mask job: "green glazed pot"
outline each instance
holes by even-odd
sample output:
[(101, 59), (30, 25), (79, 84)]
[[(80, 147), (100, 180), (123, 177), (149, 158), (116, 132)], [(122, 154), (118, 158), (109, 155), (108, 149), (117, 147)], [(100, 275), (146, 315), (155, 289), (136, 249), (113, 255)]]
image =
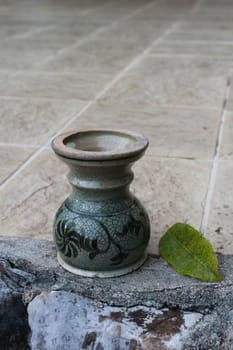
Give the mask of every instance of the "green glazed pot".
[(146, 251), (150, 234), (150, 226), (147, 213), (141, 204), (129, 190), (129, 185), (133, 179), (132, 164), (142, 156), (148, 146), (148, 140), (143, 136), (132, 132), (115, 130), (97, 130), (93, 129), (66, 133), (59, 136), (52, 142), (52, 147), (57, 156), (68, 165), (70, 171), (68, 178), (73, 190), (69, 197), (63, 203), (57, 213), (54, 224), (54, 240), (57, 246), (59, 263), (66, 269), (79, 275), (94, 277), (113, 277), (128, 273), (138, 268), (146, 260)]

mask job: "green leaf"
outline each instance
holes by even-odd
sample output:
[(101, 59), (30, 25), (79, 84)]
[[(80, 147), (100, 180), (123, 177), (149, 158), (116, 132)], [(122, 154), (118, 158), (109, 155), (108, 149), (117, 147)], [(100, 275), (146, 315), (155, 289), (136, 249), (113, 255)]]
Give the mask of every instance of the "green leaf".
[(167, 231), (160, 240), (159, 247), (160, 254), (175, 270), (181, 274), (196, 278), (208, 282), (217, 282), (222, 281), (222, 277), (218, 274), (218, 261), (211, 244), (199, 232), (189, 225), (182, 223), (177, 223), (167, 230)]

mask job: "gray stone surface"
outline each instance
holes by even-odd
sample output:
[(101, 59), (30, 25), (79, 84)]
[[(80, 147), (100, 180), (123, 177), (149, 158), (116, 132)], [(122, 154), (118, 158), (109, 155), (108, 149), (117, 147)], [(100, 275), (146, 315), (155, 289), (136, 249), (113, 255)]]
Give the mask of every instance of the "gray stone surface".
[(134, 349), (174, 349), (178, 350), (182, 349), (182, 344), (184, 340), (188, 335), (190, 328), (203, 316), (200, 314), (167, 309), (157, 310), (153, 307), (137, 306), (128, 308), (118, 307), (112, 307), (105, 304), (99, 304), (74, 293), (64, 292), (41, 293), (29, 304), (28, 309), (29, 324), (32, 331), (31, 344), (32, 350), (88, 349), (104, 349), (108, 350), (117, 349), (133, 350)]
[(233, 303), (233, 297), (232, 293), (233, 283), (233, 256), (227, 256), (219, 255), (219, 270), (224, 279), (223, 283), (204, 283), (197, 280), (182, 276), (176, 273), (163, 259), (156, 256), (150, 256), (142, 268), (130, 274), (120, 277), (112, 279), (87, 278), (74, 275), (66, 271), (58, 265), (55, 248), (52, 242), (28, 239), (10, 238), (6, 239), (2, 237), (0, 240), (0, 256), (9, 259), (19, 268), (30, 273), (34, 273), (36, 277), (32, 287), (38, 289), (62, 290), (75, 292), (87, 297), (116, 306), (132, 306), (142, 304), (158, 308), (167, 307), (178, 307), (184, 310), (194, 310), (204, 311), (219, 305), (227, 298)]
[[(1, 259), (0, 270), (1, 295), (0, 310), (3, 322), (0, 333), (1, 339), (10, 339), (12, 347), (6, 345), (4, 349), (27, 349), (29, 339), (32, 349), (50, 350), (55, 349), (89, 349), (102, 350), (149, 349), (216, 350), (233, 350), (233, 256), (218, 255), (220, 273), (225, 280), (220, 283), (205, 283), (189, 278), (180, 276), (160, 258), (156, 256), (150, 256), (143, 267), (131, 274), (117, 278), (105, 279), (79, 277), (63, 270), (58, 264), (56, 258), (56, 253), (53, 243), (47, 241), (1, 237), (0, 242), (0, 255)], [(14, 347), (16, 341), (19, 347)]]
[(207, 350), (233, 350), (233, 304), (230, 305), (221, 305), (209, 314), (204, 316), (201, 321), (195, 325), (189, 335), (188, 339), (186, 339), (183, 346), (183, 350)]
[(33, 276), (23, 271), (13, 268), (7, 260), (0, 258), (0, 346), (1, 350), (24, 350), (28, 349), (27, 338), (29, 330), (27, 319), (27, 314), (26, 307), (23, 302), (23, 292), (26, 284), (32, 282)]

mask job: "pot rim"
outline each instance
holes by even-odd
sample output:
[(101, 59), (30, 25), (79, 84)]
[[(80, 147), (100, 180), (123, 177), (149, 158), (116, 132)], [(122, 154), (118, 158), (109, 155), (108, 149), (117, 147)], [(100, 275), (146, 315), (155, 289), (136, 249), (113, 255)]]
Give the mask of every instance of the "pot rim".
[[(144, 153), (149, 144), (149, 140), (144, 136), (138, 133), (125, 130), (113, 129), (106, 129), (104, 128), (98, 129), (92, 128), (94, 129), (80, 129), (75, 131), (71, 131), (63, 133), (55, 138), (52, 142), (52, 147), (55, 153), (60, 156), (71, 159), (83, 160), (84, 161), (112, 160), (129, 158), (137, 156)], [(132, 139), (132, 143), (129, 147), (125, 147), (113, 149), (105, 151), (101, 151), (85, 150), (78, 148), (74, 148), (66, 145), (65, 142), (68, 138), (77, 136), (77, 140), (79, 134), (86, 134), (91, 133), (95, 134), (99, 133), (109, 135), (115, 135), (120, 138), (121, 137), (123, 138)]]

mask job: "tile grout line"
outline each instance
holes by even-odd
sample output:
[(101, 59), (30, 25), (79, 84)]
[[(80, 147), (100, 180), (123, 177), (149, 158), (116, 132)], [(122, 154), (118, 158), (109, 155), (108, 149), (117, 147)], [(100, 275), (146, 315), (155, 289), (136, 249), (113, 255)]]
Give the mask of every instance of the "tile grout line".
[(94, 99), (88, 102), (88, 104), (83, 107), (78, 114), (73, 116), (54, 136), (50, 138), (50, 140), (46, 143), (48, 144), (58, 135), (61, 133), (74, 121), (84, 112), (90, 107), (94, 104), (100, 99), (122, 78), (136, 65), (146, 56), (153, 46), (159, 43), (165, 36), (170, 34), (170, 33), (174, 28), (177, 24), (178, 23), (174, 23), (173, 25), (158, 38), (154, 41), (153, 41), (151, 45), (135, 58), (122, 70), (109, 82), (111, 83), (106, 84), (104, 88), (98, 93), (97, 94)]
[(56, 97), (32, 96), (28, 96), (10, 95), (1, 95), (0, 93), (0, 99), (11, 100), (17, 100), (19, 101), (24, 100), (43, 101), (65, 101), (82, 102), (86, 102), (90, 100), (72, 97)]
[(197, 1), (197, 2), (193, 7), (193, 11), (192, 11), (194, 14), (198, 12), (200, 8), (205, 1), (206, 0), (201, 0)]
[(31, 144), (27, 144), (21, 143), (23, 144), (8, 142), (10, 143), (4, 142), (0, 142), (0, 147), (11, 147), (26, 148), (36, 148), (40, 146), (38, 145)]
[(200, 229), (200, 232), (205, 236), (209, 219), (210, 210), (211, 202), (217, 177), (218, 163), (220, 157), (220, 153), (222, 141), (223, 133), (225, 122), (225, 117), (227, 112), (226, 105), (230, 92), (231, 85), (228, 82), (230, 78), (230, 73), (231, 69), (229, 69), (227, 77), (227, 83), (225, 93), (224, 101), (219, 123), (218, 131), (215, 148), (215, 152), (214, 157), (212, 161), (212, 165), (209, 178), (207, 190), (205, 199), (204, 203), (204, 207)]
[(64, 125), (62, 129), (61, 129), (47, 141), (30, 155), (24, 163), (20, 166), (7, 178), (1, 183), (0, 187), (0, 191), (10, 182), (34, 160), (42, 151), (46, 149), (54, 138), (55, 137), (61, 133), (64, 128), (65, 128), (71, 123), (80, 115), (94, 103), (95, 103), (95, 100), (91, 100), (80, 110), (78, 114), (74, 116)]
[(113, 86), (123, 77), (127, 74), (127, 72), (140, 62), (150, 51), (150, 50), (174, 30), (178, 26), (179, 22), (176, 22), (171, 25), (169, 29), (164, 32), (160, 37), (153, 41), (151, 45), (148, 47), (140, 54), (133, 59), (129, 65), (128, 65), (113, 78), (110, 83), (105, 86), (96, 96), (93, 100), (91, 100), (75, 115), (60, 129), (44, 144), (35, 151), (21, 166), (17, 168), (18, 169), (0, 185), (0, 191), (10, 182), (24, 169), (51, 143), (53, 139), (61, 133), (74, 121), (83, 113), (90, 107), (95, 103)]
[[(48, 101), (57, 102), (55, 101), (61, 102), (65, 101), (80, 102), (88, 102), (92, 100), (87, 100), (72, 98), (68, 98), (56, 97), (58, 98), (50, 97), (44, 97), (38, 96), (40, 97), (30, 96), (31, 97), (23, 96), (17, 96), (11, 95), (13, 96), (4, 95), (0, 95), (0, 99), (4, 100), (13, 100), (22, 101), (26, 100), (39, 101)], [(177, 104), (157, 104), (153, 107), (156, 109), (173, 109), (174, 111), (174, 108), (179, 109), (184, 109), (198, 111), (218, 111), (221, 109), (220, 108), (216, 106), (204, 105), (201, 107), (193, 105)], [(146, 112), (144, 113), (148, 113), (150, 112)]]
[(6, 178), (0, 185), (0, 191), (10, 182), (24, 169), (46, 148), (46, 145), (43, 145), (40, 147), (28, 157), (26, 161), (13, 172), (12, 171), (11, 175)]
[[(95, 30), (88, 35), (74, 43), (64, 48), (57, 51), (56, 53), (49, 56), (44, 60), (32, 66), (31, 68), (33, 72), (36, 72), (37, 66), (38, 68), (38, 72), (40, 66), (49, 62), (58, 56), (63, 55), (63, 53), (69, 52), (71, 50), (80, 46), (87, 41), (95, 37), (106, 30), (115, 26), (122, 21), (132, 18), (138, 14), (139, 13), (152, 6), (156, 4), (158, 4), (165, 0), (151, 0), (153, 1), (149, 3), (142, 7), (123, 17), (105, 25), (101, 26), (96, 30)], [(21, 70), (16, 69), (18, 70), (14, 71), (10, 71), (11, 77), (17, 77)]]
[(231, 60), (232, 54), (232, 52), (228, 54), (224, 54), (220, 55), (221, 54), (205, 53), (185, 53), (167, 52), (153, 52), (152, 51), (151, 56), (156, 57), (164, 57), (170, 59), (174, 59), (174, 57), (187, 58), (200, 58), (200, 60), (204, 58), (211, 58), (215, 60), (217, 59), (219, 60), (223, 60), (227, 61)]
[(96, 30), (95, 30), (88, 35), (86, 36), (74, 43), (61, 49), (50, 55), (45, 59), (31, 66), (31, 70), (33, 70), (38, 67), (38, 70), (40, 66), (45, 64), (49, 62), (55, 58), (62, 56), (65, 53), (75, 48), (77, 48), (87, 41), (92, 40), (90, 39), (94, 38), (104, 31), (104, 30), (112, 25), (111, 23), (111, 25), (103, 26), (102, 26)]
[(14, 34), (10, 36), (9, 36), (4, 40), (7, 42), (12, 40), (14, 41), (20, 39), (18, 40), (25, 39), (30, 39), (31, 36), (33, 36), (33, 34), (42, 33), (47, 30), (54, 27), (54, 25), (50, 25), (43, 27), (33, 28), (29, 30), (18, 34)]
[[(80, 46), (87, 41), (94, 38), (103, 32), (105, 32), (107, 29), (112, 28), (117, 25), (117, 24), (127, 20), (128, 19), (132, 18), (141, 12), (157, 3), (157, 1), (152, 0), (152, 2), (151, 2), (127, 15), (123, 17), (105, 25), (101, 26), (96, 30), (95, 30), (88, 35), (74, 43), (64, 48), (57, 51), (56, 53), (51, 55), (44, 60), (36, 64), (31, 67), (33, 69), (38, 67), (38, 70), (40, 66), (49, 62), (55, 58), (69, 52), (71, 50)], [(163, 1), (164, 0), (159, 0), (159, 2)]]
[[(213, 39), (215, 40), (199, 39), (186, 39), (182, 38), (180, 39), (176, 39), (176, 37), (174, 38), (168, 39), (167, 38), (166, 43), (171, 44), (185, 44), (189, 43), (194, 44), (208, 44), (223, 45), (233, 45), (233, 41), (227, 40)], [(182, 33), (182, 31), (177, 33)]]
[[(104, 5), (110, 1), (106, 0), (104, 1), (99, 5), (98, 4), (96, 8), (96, 6), (88, 8), (85, 11), (84, 9), (82, 15), (81, 13), (81, 18), (84, 19), (86, 19), (86, 16), (93, 11), (95, 11), (99, 9)], [(112, 0), (111, 2), (113, 2)], [(57, 25), (56, 23), (55, 25)]]
[(151, 45), (145, 49), (142, 53), (135, 57), (124, 69), (120, 71), (110, 83), (106, 85), (104, 89), (98, 94), (97, 95), (96, 100), (100, 99), (109, 89), (123, 77), (147, 55), (149, 54), (153, 47), (155, 47), (168, 35), (179, 25), (179, 22), (176, 22), (171, 25), (169, 29), (164, 32), (160, 37), (153, 41)]

